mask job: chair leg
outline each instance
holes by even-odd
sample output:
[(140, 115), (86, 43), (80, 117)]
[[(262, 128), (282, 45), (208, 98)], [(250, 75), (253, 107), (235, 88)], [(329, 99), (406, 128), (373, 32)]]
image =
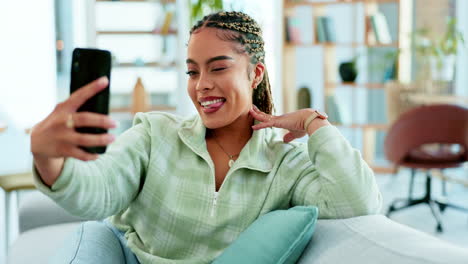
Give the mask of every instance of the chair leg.
[[(408, 198), (404, 199), (397, 199), (392, 202), (386, 214), (388, 218), (392, 212), (407, 208), (421, 203), (424, 203), (426, 201), (423, 199), (413, 199), (412, 194), (413, 192), (414, 180), (416, 173), (416, 169), (412, 168), (411, 167), (411, 172), (409, 185), (408, 194)], [(403, 204), (397, 207), (398, 202)]]
[(11, 192), (5, 192), (5, 225), (4, 244), (4, 254), (5, 258), (6, 258), (8, 254), (9, 245), (9, 241), (10, 223), (10, 198)]
[(408, 199), (411, 200), (412, 200), (412, 196), (414, 183), (415, 173), (416, 175), (416, 169), (412, 168), (411, 171), (410, 181), (409, 188)]
[(442, 233), (443, 231), (441, 217), (439, 211), (439, 209), (437, 205), (434, 201), (429, 201), (429, 203), (428, 204), (435, 219), (437, 223), (436, 230), (437, 232)]

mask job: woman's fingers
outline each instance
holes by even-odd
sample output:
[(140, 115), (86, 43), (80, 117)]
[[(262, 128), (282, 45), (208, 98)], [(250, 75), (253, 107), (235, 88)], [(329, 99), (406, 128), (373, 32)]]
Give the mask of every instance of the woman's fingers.
[(75, 132), (70, 133), (72, 134), (67, 135), (63, 140), (69, 144), (77, 146), (93, 147), (102, 146), (106, 146), (113, 142), (115, 140), (115, 136), (111, 134), (87, 134)]
[(295, 138), (293, 134), (293, 133), (290, 132), (288, 133), (285, 135), (284, 134), (283, 141), (286, 143), (288, 143), (294, 140)]
[(250, 109), (250, 112), (255, 119), (262, 122), (267, 122), (272, 120), (273, 118), (273, 116), (262, 112), (257, 108), (254, 105), (252, 109)]
[(71, 94), (69, 98), (65, 103), (71, 112), (74, 112), (83, 104), (90, 98), (96, 94), (104, 89), (108, 85), (108, 81), (107, 77), (104, 76), (80, 88), (75, 92)]
[(80, 112), (72, 114), (73, 123), (74, 127), (94, 127), (108, 129), (117, 127), (117, 123), (109, 117), (107, 115), (94, 113), (90, 112)]
[(83, 161), (89, 161), (98, 159), (99, 155), (97, 154), (95, 154), (89, 153), (75, 146), (69, 145), (71, 146), (67, 147), (63, 154), (68, 157), (72, 157)]
[(257, 124), (253, 126), (252, 125), (252, 129), (256, 130), (265, 129), (263, 128), (273, 127), (273, 123), (271, 122), (262, 122), (264, 123)]
[(283, 140), (286, 143), (288, 143), (292, 141), (297, 138), (301, 138), (307, 134), (303, 131), (291, 131), (284, 135)]

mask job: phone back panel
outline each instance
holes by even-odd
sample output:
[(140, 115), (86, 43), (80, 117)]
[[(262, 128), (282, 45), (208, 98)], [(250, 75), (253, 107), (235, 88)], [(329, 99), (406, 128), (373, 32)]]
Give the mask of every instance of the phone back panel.
[[(73, 52), (71, 74), (70, 93), (74, 92), (80, 88), (101, 77), (106, 75), (109, 80), (109, 86), (86, 101), (78, 110), (78, 112), (93, 112), (103, 114), (108, 114), (109, 110), (110, 83), (111, 61), (111, 55), (109, 51), (94, 49), (86, 49), (76, 48)], [(81, 127), (76, 129), (77, 132), (94, 134), (107, 133), (106, 129), (90, 127)], [(94, 153), (101, 153), (105, 152), (105, 147), (92, 147), (90, 148), (84, 148), (86, 151)]]

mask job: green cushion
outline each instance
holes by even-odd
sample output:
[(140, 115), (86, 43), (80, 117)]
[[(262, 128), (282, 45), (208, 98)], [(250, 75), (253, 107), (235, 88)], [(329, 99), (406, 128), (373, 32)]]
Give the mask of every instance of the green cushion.
[(236, 264), (242, 263), (243, 264), (253, 263), (258, 264), (269, 264), (274, 263), (283, 264), (296, 263), (313, 234), (318, 215), (318, 208), (310, 206), (297, 206), (287, 210), (279, 210), (268, 213), (260, 217), (239, 236), (212, 264), (227, 264), (231, 263)]

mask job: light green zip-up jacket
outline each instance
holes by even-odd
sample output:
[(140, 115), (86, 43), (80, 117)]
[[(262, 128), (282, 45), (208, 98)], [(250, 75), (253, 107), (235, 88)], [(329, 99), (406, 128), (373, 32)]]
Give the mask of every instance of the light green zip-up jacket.
[(322, 127), (309, 137), (307, 145), (302, 143), (285, 143), (274, 135), (273, 130), (269, 128), (255, 131), (226, 176), (219, 192), (215, 193), (214, 165), (207, 150), (205, 139), (206, 129), (198, 115), (185, 120), (180, 117), (164, 113), (153, 112), (136, 115), (134, 126), (121, 135), (97, 161), (85, 162), (70, 158), (66, 160), (62, 173), (50, 189), (45, 186), (35, 171), (35, 181), (38, 189), (50, 197), (72, 214), (91, 219), (101, 219), (111, 216), (110, 221), (119, 229), (124, 231), (130, 247), (142, 264), (153, 263), (210, 263), (253, 222), (261, 215), (276, 209), (283, 209), (298, 205), (313, 205), (318, 206), (321, 218), (342, 218), (379, 213), (382, 201), (373, 173), (357, 150), (353, 149), (334, 126)]

